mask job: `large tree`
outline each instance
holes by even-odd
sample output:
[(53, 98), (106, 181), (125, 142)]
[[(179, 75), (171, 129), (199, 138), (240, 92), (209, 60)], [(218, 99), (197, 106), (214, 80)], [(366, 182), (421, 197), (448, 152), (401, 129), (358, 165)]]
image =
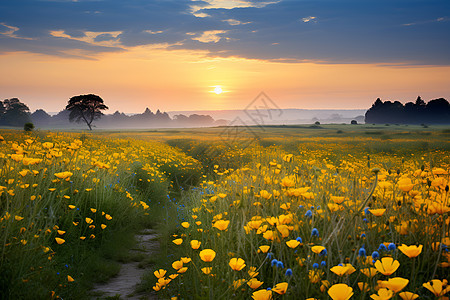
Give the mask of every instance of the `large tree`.
[(71, 97), (67, 105), (66, 110), (70, 111), (69, 120), (72, 122), (80, 122), (84, 121), (86, 123), (90, 130), (92, 130), (92, 122), (97, 119), (98, 119), (103, 115), (102, 110), (109, 109), (104, 103), (102, 98), (96, 95), (92, 94), (82, 95)]
[(0, 100), (0, 123), (3, 125), (10, 126), (21, 127), (26, 123), (31, 122), (30, 115), (30, 111), (27, 105), (23, 103), (17, 98), (12, 98), (10, 99), (6, 99), (2, 102)]

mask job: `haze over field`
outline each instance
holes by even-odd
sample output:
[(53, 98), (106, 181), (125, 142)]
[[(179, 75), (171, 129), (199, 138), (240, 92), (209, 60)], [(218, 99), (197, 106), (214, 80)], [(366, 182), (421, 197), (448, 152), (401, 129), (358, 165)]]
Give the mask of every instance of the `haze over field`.
[(323, 109), (368, 109), (377, 97), (386, 100), (413, 101), (419, 94), (423, 99), (450, 98), (450, 58), (448, 54), (450, 26), (450, 3), (446, 1), (311, 1), (274, 0), (270, 1), (242, 0), (207, 0), (203, 1), (181, 0), (153, 1), (132, 0), (128, 1), (55, 0), (51, 1), (6, 0), (0, 2), (0, 99), (18, 98), (29, 106), (31, 110), (61, 111), (71, 96), (92, 93), (101, 96), (110, 109), (107, 113), (118, 111), (126, 113), (142, 112), (147, 107), (155, 111), (242, 110), (262, 91), (266, 92), (280, 108)]

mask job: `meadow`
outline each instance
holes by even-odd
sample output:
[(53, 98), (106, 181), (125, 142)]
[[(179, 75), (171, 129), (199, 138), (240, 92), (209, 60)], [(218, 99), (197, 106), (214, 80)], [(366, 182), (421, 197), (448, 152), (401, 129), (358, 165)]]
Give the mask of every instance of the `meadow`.
[[(107, 269), (105, 259), (118, 260), (117, 253), (123, 253), (117, 242), (144, 225), (156, 228), (161, 234), (159, 254), (148, 259), (148, 272), (139, 286), (139, 292), (154, 293), (162, 299), (444, 299), (450, 289), (448, 285), (450, 261), (449, 211), (450, 131), (448, 127), (351, 125), (306, 125), (238, 128), (178, 129), (135, 131), (99, 131), (92, 134), (72, 132), (41, 132), (25, 133), (9, 130), (1, 131), (1, 193), (0, 220), (2, 245), (0, 285), (3, 298), (44, 299), (56, 298), (81, 299), (86, 296), (94, 274), (104, 274), (104, 281), (116, 271)], [(40, 296), (30, 297), (30, 291)]]

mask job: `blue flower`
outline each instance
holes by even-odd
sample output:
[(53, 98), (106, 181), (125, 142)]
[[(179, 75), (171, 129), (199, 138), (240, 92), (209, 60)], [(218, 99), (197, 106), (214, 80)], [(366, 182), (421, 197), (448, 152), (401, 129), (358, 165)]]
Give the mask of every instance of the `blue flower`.
[(318, 263), (314, 263), (312, 266), (314, 269), (319, 268), (319, 264)]
[(308, 210), (305, 214), (306, 217), (311, 218), (312, 216), (312, 211), (310, 210)]
[(361, 238), (366, 238), (366, 234), (364, 232), (362, 235), (361, 233)]
[(378, 250), (381, 251), (387, 251), (387, 248), (382, 242), (379, 246)]
[(338, 266), (343, 266), (343, 264), (341, 263), (339, 263)]
[(365, 215), (369, 215), (370, 213), (369, 209), (371, 208), (367, 207), (364, 209), (364, 211)]
[(324, 249), (318, 254), (321, 256), (326, 256), (327, 255), (327, 251), (328, 250)]
[(299, 209), (302, 209), (304, 206), (303, 205), (299, 205)]
[(373, 251), (372, 254), (372, 258), (375, 260), (380, 257), (380, 256), (379, 252), (375, 251)]
[(326, 261), (321, 261), (321, 265), (322, 267), (326, 267)]
[(284, 268), (284, 266), (283, 262), (279, 261), (277, 261), (277, 265), (276, 263), (277, 268)]
[(285, 276), (292, 276), (293, 274), (292, 269), (290, 268), (288, 268), (285, 273)]
[(273, 253), (269, 252), (268, 254), (267, 252), (267, 258), (270, 259), (272, 258)]
[(395, 250), (396, 248), (395, 244), (394, 243), (390, 243), (388, 246), (388, 250)]
[(271, 266), (273, 266), (277, 265), (278, 261), (275, 259), (274, 258), (271, 262)]
[(360, 248), (358, 254), (358, 256), (365, 257), (366, 257), (366, 250), (364, 248)]
[(313, 228), (312, 231), (311, 236), (315, 236), (319, 237), (319, 232), (317, 228)]
[(296, 240), (297, 241), (301, 243), (302, 243), (302, 238), (301, 237), (297, 237)]
[(362, 220), (366, 223), (370, 222), (365, 218)]

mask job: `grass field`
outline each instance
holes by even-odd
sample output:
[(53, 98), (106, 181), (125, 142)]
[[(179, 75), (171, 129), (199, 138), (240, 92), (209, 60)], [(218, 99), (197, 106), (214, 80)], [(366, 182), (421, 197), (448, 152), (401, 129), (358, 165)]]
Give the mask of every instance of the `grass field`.
[(450, 262), (449, 210), (450, 128), (441, 126), (369, 125), (307, 125), (303, 126), (284, 126), (120, 131), (99, 131), (92, 133), (23, 132), (8, 130), (1, 131), (0, 237), (3, 241), (0, 265), (0, 288), (4, 299), (84, 299), (96, 274), (105, 280), (116, 273), (118, 267), (109, 260), (120, 260), (131, 240), (130, 235), (143, 226), (156, 227), (162, 235), (160, 254), (150, 259), (153, 264), (140, 284), (139, 291), (157, 291), (159, 298), (200, 299), (350, 299), (441, 299), (450, 289), (447, 285)]

